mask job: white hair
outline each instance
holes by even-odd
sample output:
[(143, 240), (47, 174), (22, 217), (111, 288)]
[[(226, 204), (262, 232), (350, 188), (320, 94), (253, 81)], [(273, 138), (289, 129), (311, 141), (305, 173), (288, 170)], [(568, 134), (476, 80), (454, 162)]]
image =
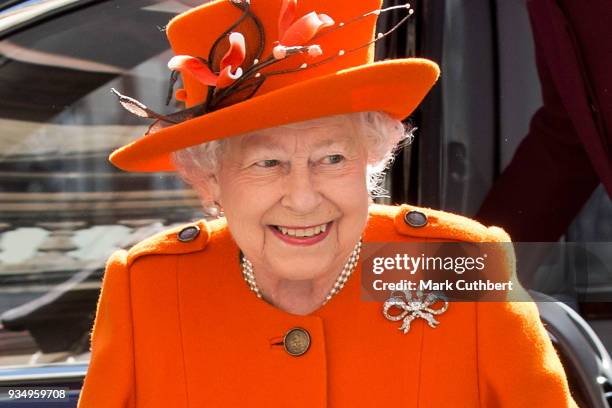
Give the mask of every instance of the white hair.
[[(405, 144), (409, 144), (413, 138), (413, 128), (391, 117), (383, 112), (358, 112), (354, 113), (328, 116), (302, 122), (281, 125), (276, 128), (300, 130), (318, 127), (342, 124), (348, 122), (353, 128), (355, 134), (362, 137), (366, 144), (368, 157), (367, 162), (367, 189), (371, 197), (386, 197), (388, 193), (382, 186), (386, 171), (394, 160), (395, 155)], [(194, 188), (201, 200), (205, 213), (218, 216), (220, 208), (214, 201), (211, 189), (211, 180), (217, 173), (221, 156), (227, 143), (227, 138), (208, 142), (186, 148), (172, 153), (171, 158), (180, 177)], [(236, 137), (251, 135), (247, 133)]]

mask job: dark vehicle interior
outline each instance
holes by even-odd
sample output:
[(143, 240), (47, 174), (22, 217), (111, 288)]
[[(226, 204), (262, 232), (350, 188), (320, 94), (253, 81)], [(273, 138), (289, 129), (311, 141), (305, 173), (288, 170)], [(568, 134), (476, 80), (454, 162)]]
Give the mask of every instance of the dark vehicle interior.
[[(142, 101), (150, 101), (152, 110), (165, 111), (179, 106), (163, 107), (169, 75), (166, 64), (171, 55), (163, 28), (172, 16), (204, 2), (193, 0), (37, 0), (0, 0), (0, 281), (0, 387), (44, 385), (69, 389), (67, 402), (22, 402), (23, 407), (75, 407), (89, 358), (89, 338), (106, 259), (115, 249), (126, 248), (158, 231), (203, 217), (197, 195), (170, 173), (123, 173), (107, 161), (109, 152), (143, 134), (147, 125), (126, 112), (109, 92), (113, 87)], [(410, 203), (474, 217), (492, 184), (510, 160), (527, 131), (532, 114), (542, 104), (531, 29), (524, 0), (414, 0), (415, 16), (377, 47), (377, 59), (412, 56), (433, 59), (442, 69), (440, 81), (409, 120), (417, 128), (415, 140), (399, 154), (385, 182), (391, 197), (378, 199), (385, 203)], [(612, 407), (612, 368), (609, 355), (612, 345), (612, 256), (602, 245), (612, 240), (611, 200), (600, 185), (560, 241), (563, 250), (535, 263), (519, 255), (519, 278), (527, 282), (567, 372), (575, 400), (583, 407)], [(390, 13), (379, 19), (381, 31), (393, 26), (403, 15)], [(12, 402), (0, 394), (0, 407), (10, 407)], [(385, 0), (387, 6), (405, 3), (397, 0)]]

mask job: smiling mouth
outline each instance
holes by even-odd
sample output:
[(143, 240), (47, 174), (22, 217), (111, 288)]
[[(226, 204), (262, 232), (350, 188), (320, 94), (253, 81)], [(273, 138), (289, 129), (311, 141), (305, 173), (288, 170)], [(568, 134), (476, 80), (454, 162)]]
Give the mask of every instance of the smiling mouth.
[(286, 236), (298, 238), (309, 238), (325, 233), (330, 226), (332, 222), (328, 222), (328, 223), (302, 228), (280, 226), (274, 225), (271, 226), (283, 235)]

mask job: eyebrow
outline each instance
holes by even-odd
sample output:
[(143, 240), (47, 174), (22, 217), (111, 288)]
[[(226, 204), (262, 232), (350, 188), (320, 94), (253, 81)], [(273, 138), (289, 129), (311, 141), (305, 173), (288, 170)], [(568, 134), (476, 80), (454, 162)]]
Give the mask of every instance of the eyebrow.
[[(254, 133), (247, 136), (241, 140), (240, 145), (243, 148), (247, 146), (252, 147), (260, 147), (272, 150), (277, 150), (282, 149), (277, 145), (271, 144), (268, 142), (256, 137), (262, 135)], [(350, 138), (345, 138), (339, 141), (337, 137), (331, 137), (329, 138), (323, 139), (312, 145), (314, 149), (315, 148), (327, 147), (337, 145), (345, 147), (351, 147), (351, 142)]]
[(240, 141), (240, 148), (244, 150), (246, 147), (253, 148), (261, 148), (269, 150), (282, 150), (279, 145), (270, 144), (268, 140), (256, 137), (261, 135), (257, 134), (252, 134), (247, 136)]
[(328, 147), (336, 144), (349, 147), (348, 146), (349, 144), (348, 140), (341, 140), (343, 141), (336, 139), (325, 139), (313, 145), (315, 148), (324, 147)]

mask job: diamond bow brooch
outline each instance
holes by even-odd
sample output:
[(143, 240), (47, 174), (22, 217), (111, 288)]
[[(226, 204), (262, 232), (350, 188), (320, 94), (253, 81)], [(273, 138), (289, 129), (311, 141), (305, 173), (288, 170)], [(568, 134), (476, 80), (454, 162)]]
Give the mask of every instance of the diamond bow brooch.
[[(428, 325), (434, 329), (440, 323), (435, 319), (434, 315), (439, 315), (445, 312), (448, 308), (448, 302), (441, 297), (433, 293), (429, 293), (425, 294), (421, 291), (416, 291), (414, 298), (411, 291), (401, 291), (402, 295), (392, 295), (384, 304), (383, 313), (386, 318), (391, 321), (397, 321), (404, 320), (399, 330), (402, 330), (405, 335), (410, 329), (411, 322), (417, 318), (421, 318), (427, 321)], [(394, 307), (402, 311), (397, 314), (392, 314), (388, 312)], [(441, 307), (435, 309), (431, 307), (442, 301)]]

